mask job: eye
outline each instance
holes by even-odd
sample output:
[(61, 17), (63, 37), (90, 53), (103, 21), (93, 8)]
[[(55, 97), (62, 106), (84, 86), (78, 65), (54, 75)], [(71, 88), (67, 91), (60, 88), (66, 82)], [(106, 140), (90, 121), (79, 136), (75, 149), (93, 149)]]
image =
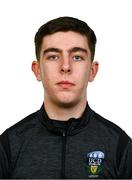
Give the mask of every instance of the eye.
[(73, 55), (73, 60), (76, 61), (80, 61), (85, 59), (81, 56), (79, 55), (78, 55), (74, 56)]
[(60, 58), (56, 55), (50, 55), (50, 57), (49, 55), (47, 59), (50, 60), (54, 61)]

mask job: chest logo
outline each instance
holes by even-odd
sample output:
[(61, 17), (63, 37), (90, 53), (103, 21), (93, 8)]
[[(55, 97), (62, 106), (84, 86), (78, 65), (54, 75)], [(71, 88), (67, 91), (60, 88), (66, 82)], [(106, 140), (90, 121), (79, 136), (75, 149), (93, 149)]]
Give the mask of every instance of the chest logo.
[(89, 174), (89, 177), (92, 178), (98, 178), (100, 173), (102, 172), (103, 168), (103, 163), (105, 156), (103, 152), (101, 151), (93, 151), (89, 153), (87, 153), (87, 164), (86, 168)]

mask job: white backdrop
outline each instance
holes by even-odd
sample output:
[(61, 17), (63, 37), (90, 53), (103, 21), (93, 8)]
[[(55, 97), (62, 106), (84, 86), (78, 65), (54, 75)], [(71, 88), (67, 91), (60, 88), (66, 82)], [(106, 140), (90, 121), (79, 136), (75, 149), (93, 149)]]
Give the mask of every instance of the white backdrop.
[(39, 109), (43, 101), (43, 91), (41, 83), (37, 82), (31, 70), (31, 62), (35, 59), (34, 46), (34, 36), (38, 28), (47, 21), (60, 16), (72, 16), (84, 20), (92, 27), (96, 34), (98, 39), (95, 59), (99, 61), (100, 67), (98, 74), (94, 82), (89, 85), (88, 92), (88, 100), (91, 107), (97, 112), (106, 118), (114, 122), (122, 128), (132, 137), (132, 116), (131, 112), (132, 102), (132, 69), (132, 22), (132, 0), (69, 0), (65, 1), (61, 0), (13, 0), (1, 0), (0, 3), (0, 133), (29, 114)]

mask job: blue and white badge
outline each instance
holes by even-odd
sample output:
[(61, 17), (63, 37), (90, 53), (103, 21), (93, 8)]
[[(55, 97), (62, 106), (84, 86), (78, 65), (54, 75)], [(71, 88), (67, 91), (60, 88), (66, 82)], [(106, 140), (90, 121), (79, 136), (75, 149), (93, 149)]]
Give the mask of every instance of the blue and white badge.
[(103, 152), (101, 151), (93, 151), (89, 153), (87, 153), (87, 170), (89, 174), (89, 177), (92, 178), (97, 178), (102, 171), (103, 169), (103, 164), (105, 156)]

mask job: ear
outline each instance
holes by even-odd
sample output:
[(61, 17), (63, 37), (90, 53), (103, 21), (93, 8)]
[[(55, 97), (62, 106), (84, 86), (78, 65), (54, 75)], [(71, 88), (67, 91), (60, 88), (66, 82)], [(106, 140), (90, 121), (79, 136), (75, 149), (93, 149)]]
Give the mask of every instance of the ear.
[(40, 64), (38, 61), (33, 61), (31, 67), (32, 70), (36, 77), (38, 81), (41, 81), (41, 77)]
[(91, 67), (90, 71), (89, 82), (92, 82), (94, 79), (98, 71), (99, 65), (100, 64), (96, 61), (93, 61)]

